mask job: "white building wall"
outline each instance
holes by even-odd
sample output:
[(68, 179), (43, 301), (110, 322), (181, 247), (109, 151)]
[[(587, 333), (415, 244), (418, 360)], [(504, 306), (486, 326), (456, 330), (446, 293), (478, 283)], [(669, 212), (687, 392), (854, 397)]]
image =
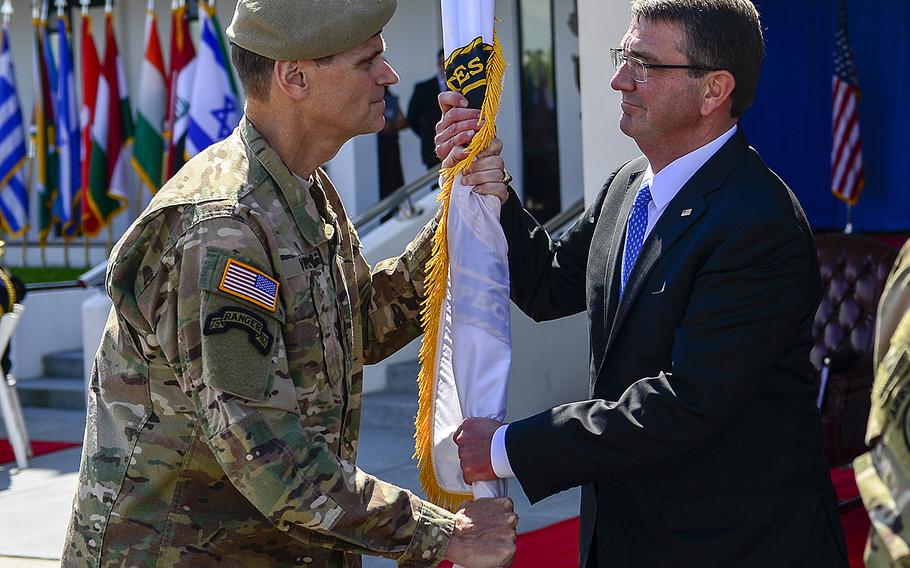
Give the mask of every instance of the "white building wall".
[(579, 82), (576, 76), (576, 58), (580, 58), (578, 37), (571, 29), (573, 19), (577, 18), (576, 0), (554, 0), (552, 13), (553, 17), (555, 57), (555, 70), (559, 157), (561, 206), (564, 210), (583, 196), (583, 160), (581, 132), (581, 111), (579, 91)]
[(639, 152), (633, 141), (624, 135), (619, 129), (621, 95), (610, 88), (613, 71), (608, 48), (617, 47), (629, 24), (629, 3), (619, 0), (578, 0), (581, 67), (582, 148), (584, 168), (584, 191), (586, 203), (591, 203), (612, 171), (627, 160), (637, 156)]

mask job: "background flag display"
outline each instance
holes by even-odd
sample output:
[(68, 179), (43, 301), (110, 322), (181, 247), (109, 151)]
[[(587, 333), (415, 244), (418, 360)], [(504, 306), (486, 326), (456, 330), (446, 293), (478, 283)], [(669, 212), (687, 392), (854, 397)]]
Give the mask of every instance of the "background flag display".
[(93, 214), (101, 220), (102, 226), (108, 225), (113, 217), (128, 205), (128, 195), (131, 147), (133, 130), (130, 105), (126, 90), (126, 84), (114, 34), (113, 15), (106, 13), (106, 37), (105, 54), (98, 83), (92, 133), (92, 147), (90, 161), (89, 197)]
[(8, 24), (2, 27), (2, 47), (0, 47), (0, 220), (6, 233), (14, 237), (22, 236), (29, 227), (29, 209), (26, 173), (27, 148), (22, 115), (19, 103), (13, 64), (9, 49)]
[(194, 85), (190, 102), (188, 136), (186, 146), (186, 157), (192, 157), (214, 143), (224, 139), (232, 132), (239, 122), (242, 111), (228, 58), (224, 40), (214, 7), (205, 2), (199, 2), (200, 43)]
[(860, 92), (847, 32), (847, 14), (845, 0), (840, 0), (834, 48), (834, 72), (832, 82), (832, 152), (831, 156), (832, 176), (832, 191), (839, 198), (854, 206), (858, 200), (864, 183), (863, 159), (860, 135), (859, 114)]
[(79, 192), (81, 181), (80, 131), (73, 55), (68, 37), (68, 27), (66, 19), (61, 10), (57, 18), (57, 28), (59, 71), (55, 101), (56, 119), (55, 131), (58, 155), (58, 179), (57, 194), (54, 204), (53, 213), (55, 218), (60, 224), (61, 232), (64, 237), (70, 237), (78, 233), (81, 225), (81, 213), (79, 205)]
[(101, 67), (91, 29), (91, 19), (86, 10), (82, 14), (82, 22), (81, 47), (83, 100), (81, 117), (82, 121), (82, 152), (81, 185), (82, 224), (85, 233), (93, 236), (98, 234), (103, 226), (103, 220), (100, 216), (90, 194), (90, 170), (92, 147), (92, 127), (97, 95), (97, 90)]
[(167, 150), (167, 163), (165, 178), (173, 177), (186, 161), (185, 151), (187, 131), (189, 123), (189, 106), (193, 87), (196, 61), (196, 54), (190, 36), (189, 24), (185, 5), (175, 6), (172, 11), (170, 74), (168, 85), (168, 104), (166, 128)]
[(152, 193), (156, 193), (162, 183), (162, 176), (164, 144), (163, 129), (167, 98), (166, 77), (154, 10), (154, 1), (150, 1), (147, 13), (145, 30), (145, 54), (142, 65), (137, 103), (136, 128), (133, 162), (140, 179)]
[(34, 156), (32, 166), (34, 170), (33, 176), (37, 194), (39, 241), (42, 246), (45, 244), (53, 223), (52, 210), (54, 198), (56, 194), (57, 172), (57, 158), (54, 131), (54, 114), (51, 84), (51, 76), (44, 50), (50, 46), (46, 42), (46, 27), (37, 10), (33, 14), (34, 40), (33, 47), (33, 70), (35, 99), (32, 123), (33, 132)]
[[(420, 350), (419, 403), (415, 436), (421, 483), (430, 499), (451, 509), (467, 497), (485, 497), (505, 495), (505, 481), (464, 484), (453, 434), (465, 417), (484, 417), (504, 420), (506, 409), (507, 381), (511, 362), (511, 343), (507, 243), (499, 223), (500, 203), (495, 196), (480, 196), (461, 183), (462, 174), (495, 137), (495, 122), (500, 102), (504, 64), (501, 48), (494, 34), (494, 0), (441, 0), (447, 83), (450, 89), (466, 95), (472, 108), (481, 108), (482, 125), (467, 149), (469, 155), (454, 167), (441, 171), (439, 198), (443, 214), (434, 237), (434, 252), (428, 264), (428, 295), (421, 318), (426, 333)], [(465, 74), (466, 68), (479, 71)]]

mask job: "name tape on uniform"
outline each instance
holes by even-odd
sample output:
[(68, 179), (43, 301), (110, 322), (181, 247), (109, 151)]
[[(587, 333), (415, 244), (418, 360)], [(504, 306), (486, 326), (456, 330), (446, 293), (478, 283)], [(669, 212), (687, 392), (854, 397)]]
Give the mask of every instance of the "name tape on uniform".
[(240, 298), (267, 309), (273, 312), (277, 310), (279, 282), (253, 267), (230, 258), (227, 263), (219, 286), (219, 290)]

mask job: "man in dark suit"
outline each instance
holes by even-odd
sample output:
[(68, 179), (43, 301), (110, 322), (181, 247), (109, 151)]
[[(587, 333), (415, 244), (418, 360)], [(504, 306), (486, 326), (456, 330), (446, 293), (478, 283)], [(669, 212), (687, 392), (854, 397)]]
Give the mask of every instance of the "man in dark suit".
[(446, 89), (445, 83), (443, 50), (441, 48), (437, 54), (437, 73), (431, 78), (415, 85), (413, 94), (409, 102), (407, 114), (407, 122), (420, 139), (422, 160), (428, 169), (440, 163), (435, 152), (435, 127), (440, 117), (440, 110), (437, 100), (439, 93)]
[[(455, 436), (467, 482), (515, 475), (532, 503), (574, 486), (582, 486), (580, 557), (581, 567), (846, 567), (846, 551), (823, 451), (815, 384), (810, 377), (811, 324), (822, 293), (812, 234), (797, 199), (748, 144), (737, 120), (753, 100), (764, 50), (759, 16), (749, 0), (634, 0), (630, 28), (612, 57), (616, 70), (611, 86), (622, 93), (621, 130), (636, 141), (644, 155), (616, 169), (588, 210), (555, 245), (510, 191), (503, 199), (501, 222), (508, 240), (512, 300), (538, 322), (587, 310), (590, 324), (590, 399), (557, 407), (507, 425), (488, 419), (467, 419)], [(447, 112), (440, 126), (440, 156), (459, 153), (477, 114), (458, 107), (458, 98), (444, 93), (439, 101)]]

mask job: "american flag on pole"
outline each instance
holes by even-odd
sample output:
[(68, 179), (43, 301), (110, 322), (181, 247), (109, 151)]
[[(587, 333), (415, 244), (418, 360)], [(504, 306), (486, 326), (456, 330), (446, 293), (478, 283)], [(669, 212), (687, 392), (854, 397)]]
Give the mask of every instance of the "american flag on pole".
[(832, 152), (831, 156), (832, 176), (832, 192), (839, 198), (851, 205), (856, 204), (864, 184), (863, 164), (859, 120), (859, 109), (860, 95), (853, 58), (848, 39), (846, 1), (840, 0), (834, 50), (834, 71), (832, 85)]

